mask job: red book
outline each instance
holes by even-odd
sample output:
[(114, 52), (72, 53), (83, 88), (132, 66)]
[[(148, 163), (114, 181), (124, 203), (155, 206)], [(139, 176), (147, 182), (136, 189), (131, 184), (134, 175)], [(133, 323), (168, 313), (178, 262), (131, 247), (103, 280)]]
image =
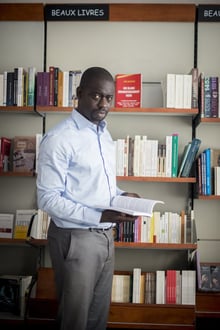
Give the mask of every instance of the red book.
[(115, 78), (115, 88), (116, 86), (115, 95), (115, 107), (122, 108), (129, 107), (127, 108), (141, 107), (141, 103), (142, 81), (142, 75), (139, 73), (135, 74), (117, 74)]
[(0, 140), (0, 172), (3, 171), (8, 171), (9, 160), (10, 156), (11, 144), (11, 139), (5, 137), (1, 137)]
[(176, 271), (174, 270), (167, 270), (166, 273), (166, 303), (169, 304), (176, 304)]

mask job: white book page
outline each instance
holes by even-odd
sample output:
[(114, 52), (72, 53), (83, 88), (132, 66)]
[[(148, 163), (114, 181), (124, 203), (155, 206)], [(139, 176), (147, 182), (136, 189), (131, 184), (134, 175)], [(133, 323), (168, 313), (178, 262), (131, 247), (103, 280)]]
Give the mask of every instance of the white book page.
[(116, 196), (112, 201), (112, 202), (111, 206), (98, 206), (95, 208), (108, 209), (113, 210), (135, 216), (152, 216), (154, 206), (158, 203), (163, 204), (165, 203), (162, 201), (148, 199), (142, 198), (138, 198), (126, 196)]

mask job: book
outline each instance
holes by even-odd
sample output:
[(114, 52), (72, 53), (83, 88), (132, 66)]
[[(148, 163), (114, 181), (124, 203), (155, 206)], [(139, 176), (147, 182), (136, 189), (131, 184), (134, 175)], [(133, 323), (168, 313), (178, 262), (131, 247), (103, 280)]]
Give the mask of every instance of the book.
[(172, 162), (171, 169), (171, 176), (173, 177), (177, 177), (178, 173), (178, 158), (179, 136), (176, 132), (175, 134), (172, 134), (172, 159), (171, 164)]
[(28, 79), (27, 83), (28, 87), (27, 92), (27, 106), (34, 106), (35, 102), (35, 93), (36, 75), (36, 68), (34, 67), (29, 67), (28, 70)]
[(141, 301), (141, 268), (135, 268), (133, 269), (132, 290), (132, 303), (140, 303)]
[(26, 299), (32, 280), (32, 275), (0, 275), (0, 312), (9, 312), (13, 314), (18, 315), (23, 318), (25, 315), (26, 303)]
[(198, 108), (199, 92), (199, 72), (198, 68), (192, 68), (190, 72), (190, 73), (192, 76), (192, 106), (190, 107), (194, 108)]
[(114, 274), (113, 277), (112, 289), (111, 296), (111, 300), (112, 302), (121, 303), (129, 303), (131, 300), (131, 275), (129, 274)]
[(214, 169), (214, 194), (220, 196), (220, 166), (215, 166)]
[(165, 304), (165, 289), (166, 291), (165, 284), (165, 270), (157, 270), (156, 273), (156, 304)]
[(197, 138), (194, 138), (191, 143), (190, 149), (189, 151), (186, 159), (185, 164), (182, 171), (181, 177), (187, 177), (189, 176), (194, 162), (196, 158), (196, 156), (199, 150), (201, 144), (201, 140)]
[(204, 79), (204, 117), (209, 118), (211, 117), (211, 86), (210, 77), (205, 76)]
[(183, 108), (186, 109), (191, 109), (192, 107), (192, 75), (190, 74), (184, 74), (183, 77)]
[(179, 168), (178, 173), (178, 177), (180, 177), (182, 173), (182, 171), (184, 167), (187, 157), (188, 154), (191, 146), (191, 142), (190, 142), (186, 145), (185, 145), (182, 157)]
[(211, 116), (212, 118), (216, 118), (218, 117), (218, 113), (219, 93), (219, 77), (217, 76), (211, 76), (210, 78), (211, 100)]
[(167, 73), (166, 77), (165, 94), (165, 106), (168, 108), (175, 108), (175, 88), (176, 84), (175, 80), (176, 80), (175, 74), (171, 73)]
[(34, 173), (35, 167), (36, 146), (36, 137), (34, 136), (15, 136), (13, 140), (13, 171), (16, 172), (30, 172)]
[(14, 218), (14, 214), (10, 213), (0, 213), (0, 238), (12, 238), (13, 236)]
[(4, 106), (4, 74), (2, 73), (0, 73), (0, 106)]
[(195, 305), (196, 289), (196, 271), (194, 270), (182, 270), (182, 289), (181, 287), (182, 304), (193, 305)]
[(36, 214), (36, 210), (34, 209), (17, 209), (16, 211), (15, 218), (14, 229), (14, 233), (13, 237), (16, 239), (26, 239), (27, 237), (28, 229), (33, 215)]
[(113, 198), (110, 206), (106, 205), (107, 206), (102, 206), (98, 205), (94, 208), (106, 210), (107, 209), (116, 211), (134, 216), (152, 216), (154, 207), (156, 203), (163, 204), (164, 204), (164, 202), (150, 199), (141, 198), (137, 198), (128, 196), (124, 196), (120, 195)]
[(183, 108), (184, 106), (184, 75), (182, 74), (176, 74), (175, 77), (175, 108)]
[(115, 77), (115, 107), (121, 108), (125, 107), (132, 108), (137, 107), (141, 107), (142, 87), (142, 75), (141, 73), (138, 73), (134, 74), (117, 74)]
[(0, 140), (0, 172), (7, 172), (9, 169), (10, 156), (11, 152), (12, 139), (5, 137), (1, 137)]
[(7, 72), (7, 78), (6, 101), (6, 106), (14, 106), (14, 71), (12, 72)]
[(46, 212), (40, 209), (37, 210), (37, 211), (33, 213), (31, 217), (29, 222), (27, 234), (27, 238), (42, 239), (47, 239), (47, 234), (51, 218), (50, 217)]

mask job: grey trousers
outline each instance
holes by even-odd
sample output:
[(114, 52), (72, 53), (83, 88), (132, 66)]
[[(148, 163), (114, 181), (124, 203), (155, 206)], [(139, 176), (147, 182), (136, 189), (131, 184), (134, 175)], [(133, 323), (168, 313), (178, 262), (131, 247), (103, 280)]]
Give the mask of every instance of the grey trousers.
[(51, 221), (48, 232), (48, 238), (49, 248), (52, 264), (55, 274), (55, 279), (59, 304), (58, 322), (60, 330), (105, 330), (108, 318), (111, 295), (112, 280), (114, 268), (114, 243), (112, 229), (104, 231), (100, 230), (68, 229), (59, 228)]

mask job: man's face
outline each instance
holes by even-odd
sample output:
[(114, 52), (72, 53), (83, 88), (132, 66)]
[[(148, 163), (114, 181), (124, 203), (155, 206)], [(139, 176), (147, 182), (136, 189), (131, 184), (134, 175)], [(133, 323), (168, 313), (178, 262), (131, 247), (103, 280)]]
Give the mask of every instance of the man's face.
[(114, 92), (114, 83), (110, 81), (106, 80), (97, 80), (95, 79), (86, 86), (82, 88), (78, 88), (78, 112), (79, 112), (90, 121), (97, 124), (104, 119), (107, 115), (112, 103)]

